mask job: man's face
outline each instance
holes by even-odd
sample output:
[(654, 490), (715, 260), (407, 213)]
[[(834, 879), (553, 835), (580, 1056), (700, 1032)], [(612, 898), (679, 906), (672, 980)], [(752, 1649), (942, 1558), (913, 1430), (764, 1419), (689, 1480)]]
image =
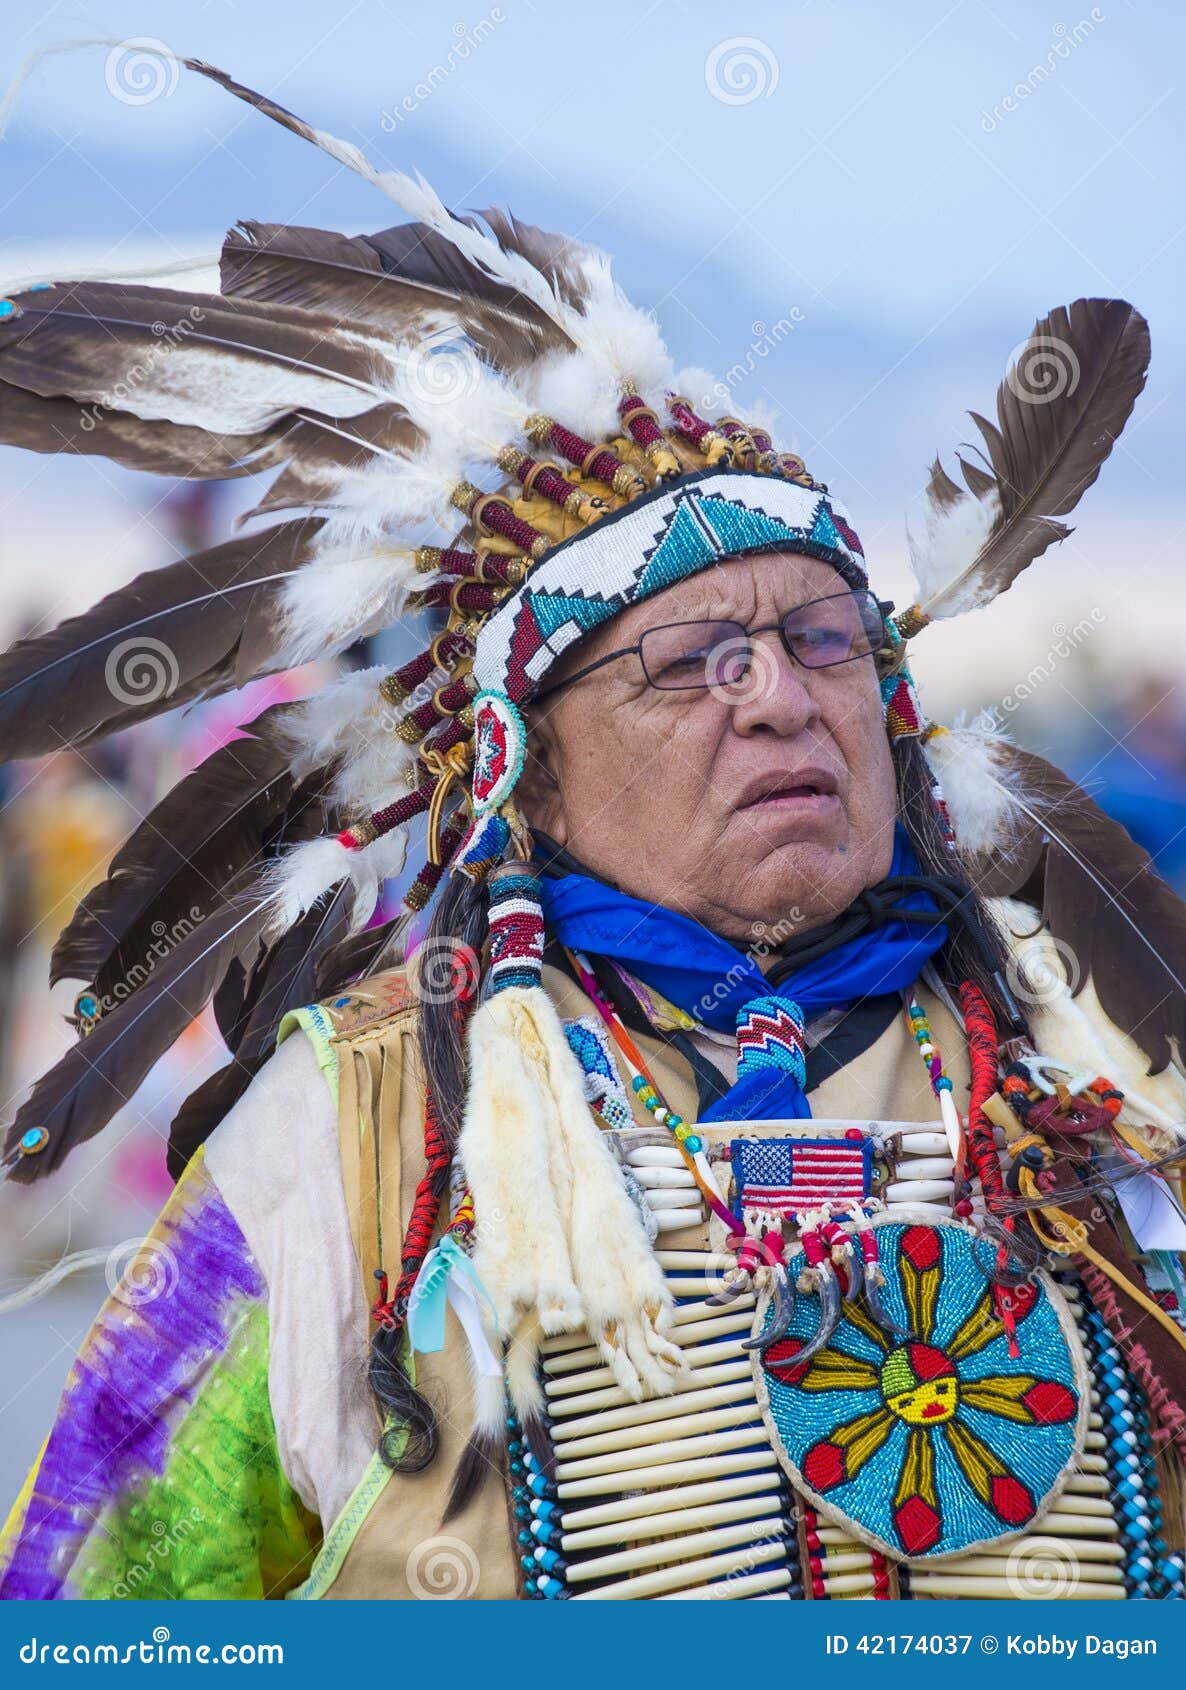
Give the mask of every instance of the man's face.
[[(896, 806), (895, 784), (874, 663), (869, 656), (826, 669), (805, 669), (786, 653), (776, 631), (757, 637), (751, 673), (735, 686), (665, 692), (648, 685), (638, 655), (620, 657), (530, 711), (531, 747), (520, 790), (524, 814), (594, 871), (632, 895), (688, 915), (736, 942), (749, 943), (758, 924), (785, 924), (779, 938), (826, 921), (889, 871)], [(550, 678), (555, 682), (609, 652), (634, 645), (648, 627), (700, 619), (727, 619), (749, 627), (770, 625), (794, 607), (846, 590), (837, 573), (817, 560), (787, 552), (725, 562), (634, 606), (583, 642)]]

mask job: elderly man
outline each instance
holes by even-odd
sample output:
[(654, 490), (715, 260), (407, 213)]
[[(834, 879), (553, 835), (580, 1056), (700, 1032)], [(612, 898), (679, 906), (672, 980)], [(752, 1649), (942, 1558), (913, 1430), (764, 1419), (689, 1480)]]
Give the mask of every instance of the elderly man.
[[(12, 1176), (34, 1180), (103, 1125), (159, 1052), (211, 996), (233, 1060), (181, 1110), (170, 1142), (176, 1193), (89, 1336), (4, 1541), (0, 1586), (6, 1596), (917, 1597), (1048, 1594), (1044, 1556), (1080, 1595), (1181, 1596), (1186, 1370), (1172, 1176), (1180, 1150), (1183, 913), (1144, 858), (1063, 776), (982, 731), (944, 731), (921, 715), (903, 645), (930, 622), (986, 602), (1048, 545), (1123, 425), (1145, 378), (1147, 330), (1123, 302), (1084, 300), (1040, 323), (983, 429), (990, 468), (964, 464), (965, 493), (936, 465), (916, 560), (920, 602), (896, 618), (869, 588), (860, 542), (837, 500), (759, 427), (701, 415), (708, 377), (674, 377), (650, 319), (627, 305), (599, 256), (491, 212), (485, 228), (453, 218), (423, 187), (387, 174), (383, 185), (424, 220), (364, 240), (251, 225), (228, 237), (218, 300), (86, 283), (18, 296), (0, 362), (24, 444), (61, 440), (162, 469), (201, 449), (212, 473), (285, 462), (264, 510), (299, 502), (321, 510), (140, 580), (77, 623), (9, 654), (0, 711), (10, 754), (29, 754), (348, 643), (410, 606), (434, 619), (431, 646), (398, 671), (349, 674), (301, 707), (272, 713), (168, 795), (84, 902), (55, 953), (57, 974), (81, 978), (78, 1049), (41, 1083), (9, 1132)], [(136, 335), (79, 346), (79, 317), (172, 322), (189, 310), (192, 333), (83, 439), (70, 418), (114, 389)], [(169, 640), (179, 673), (165, 696), (118, 707), (97, 679), (142, 634)], [(1017, 394), (1028, 361), (1055, 341), (1088, 379), (1038, 413)], [(406, 888), (409, 921), (366, 925), (422, 814), (428, 859)], [(443, 315), (465, 355), (448, 392), (427, 375), (416, 337)], [(133, 990), (120, 990), (149, 940), (196, 900), (203, 918)], [(340, 145), (205, 66), (200, 68), (319, 146)], [(237, 382), (200, 379), (221, 356)]]

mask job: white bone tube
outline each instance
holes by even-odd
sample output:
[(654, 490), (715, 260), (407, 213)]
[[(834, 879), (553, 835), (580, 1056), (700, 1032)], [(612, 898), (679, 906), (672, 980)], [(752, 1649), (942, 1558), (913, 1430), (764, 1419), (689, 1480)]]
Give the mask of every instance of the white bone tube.
[(700, 1213), (699, 1209), (680, 1209), (671, 1207), (651, 1208), (659, 1234), (684, 1230), (699, 1223)]
[(688, 1588), (661, 1596), (659, 1600), (735, 1600), (764, 1597), (778, 1597), (792, 1582), (791, 1571), (785, 1567), (772, 1567), (750, 1574), (736, 1574), (713, 1583)]
[(741, 1545), (751, 1546), (787, 1535), (788, 1521), (775, 1514), (758, 1519), (750, 1519), (711, 1530), (699, 1530), (655, 1543), (649, 1543), (571, 1564), (566, 1575), (569, 1586), (601, 1578), (692, 1558)]
[[(644, 1529), (643, 1522), (654, 1516), (677, 1518), (682, 1510), (719, 1502), (762, 1496), (782, 1484), (777, 1464), (772, 1456), (765, 1472), (748, 1473), (624, 1498), (605, 1504), (596, 1504), (566, 1511), (561, 1518), (562, 1531), (579, 1534), (631, 1522), (630, 1531), (624, 1535), (632, 1536)], [(765, 1503), (748, 1500), (747, 1505), (753, 1510), (764, 1509)]]
[[(911, 1571), (911, 1587), (914, 1593), (924, 1592), (930, 1596), (949, 1598), (995, 1598), (1005, 1600), (1018, 1600), (1017, 1581), (1004, 1577), (972, 1576), (960, 1577), (952, 1571)], [(1061, 1600), (1125, 1600), (1126, 1593), (1123, 1585), (1080, 1579), (1077, 1583), (1058, 1592)]]
[[(614, 1455), (574, 1462), (558, 1471), (558, 1494), (562, 1498), (657, 1485), (674, 1484), (709, 1476), (713, 1471), (745, 1471), (759, 1459), (752, 1447), (761, 1438), (758, 1428), (751, 1427), (740, 1430), (725, 1430)], [(597, 1491), (572, 1488), (586, 1480), (611, 1480)], [(731, 1457), (732, 1466), (714, 1468), (713, 1462)]]
[[(620, 1418), (621, 1414), (637, 1409), (645, 1410), (641, 1419), (657, 1418), (656, 1411), (662, 1403), (670, 1404), (677, 1399), (697, 1392), (695, 1402), (701, 1402), (700, 1392), (705, 1392), (714, 1386), (727, 1385), (740, 1380), (751, 1381), (752, 1375), (751, 1364), (743, 1354), (736, 1359), (702, 1369), (679, 1379), (672, 1395), (664, 1399), (649, 1399), (639, 1405), (617, 1388), (595, 1391), (550, 1403), (549, 1411), (555, 1422), (553, 1436), (558, 1439), (579, 1435), (573, 1428), (578, 1422), (561, 1423), (564, 1416), (593, 1416), (581, 1429), (609, 1429), (618, 1424), (632, 1424), (637, 1422)], [(679, 1413), (693, 1405), (689, 1402), (680, 1406)], [(669, 1407), (668, 1413), (678, 1411)]]
[(572, 1600), (634, 1600), (646, 1598), (700, 1583), (707, 1579), (724, 1578), (735, 1572), (780, 1559), (786, 1554), (785, 1543), (777, 1540), (767, 1543), (751, 1544), (704, 1558), (607, 1585), (598, 1590), (579, 1592)]
[[(601, 1432), (565, 1443), (557, 1448), (558, 1471), (562, 1477), (572, 1467), (587, 1465), (588, 1460), (623, 1454), (644, 1454), (649, 1446), (667, 1444), (678, 1438), (706, 1434), (746, 1425), (750, 1427), (750, 1441), (757, 1441), (762, 1435), (752, 1383), (745, 1381), (739, 1386), (725, 1386), (712, 1394), (721, 1398), (719, 1406), (703, 1408), (689, 1415), (670, 1414), (664, 1419), (611, 1432)], [(740, 1404), (732, 1392), (746, 1393)], [(672, 1399), (656, 1399), (666, 1408)]]
[(673, 1145), (641, 1145), (628, 1148), (625, 1154), (625, 1162), (632, 1168), (657, 1168), (686, 1170), (686, 1164), (682, 1153)]
[(752, 1523), (757, 1515), (766, 1519), (771, 1508), (778, 1508), (779, 1498), (763, 1494), (760, 1498), (747, 1497), (651, 1516), (631, 1522), (629, 1530), (624, 1533), (620, 1523), (562, 1535), (560, 1546), (563, 1553), (620, 1544), (625, 1536), (631, 1543), (639, 1540), (684, 1532), (700, 1531), (745, 1521)]
[(657, 1213), (680, 1210), (683, 1215), (682, 1225), (691, 1225), (699, 1214), (703, 1203), (699, 1189), (692, 1185), (690, 1189), (671, 1184), (644, 1190), (644, 1196), (649, 1206)]
[(698, 1191), (693, 1175), (686, 1167), (672, 1168), (665, 1167), (659, 1168), (640, 1166), (631, 1169), (635, 1179), (644, 1190), (657, 1189), (677, 1189), (689, 1188)]
[[(586, 1395), (591, 1399), (585, 1406), (589, 1408), (618, 1406), (631, 1399), (614, 1384), (612, 1370), (603, 1367), (546, 1380), (544, 1389), (550, 1404), (549, 1414), (562, 1415), (576, 1412), (569, 1399)], [(702, 1371), (746, 1358), (740, 1331), (736, 1337), (719, 1342), (684, 1346), (685, 1363), (689, 1369)], [(686, 1375), (676, 1379), (675, 1391), (696, 1388), (696, 1381)]]

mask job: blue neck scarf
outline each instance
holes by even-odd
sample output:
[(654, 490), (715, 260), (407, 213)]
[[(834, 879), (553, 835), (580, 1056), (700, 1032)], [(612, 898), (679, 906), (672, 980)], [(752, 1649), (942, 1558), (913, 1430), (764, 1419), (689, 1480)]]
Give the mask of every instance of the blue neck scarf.
[[(634, 898), (585, 875), (572, 873), (540, 882), (546, 924), (563, 945), (616, 961), (700, 1023), (721, 1031), (748, 1027), (747, 1044), (741, 1049), (737, 1083), (702, 1116), (705, 1121), (810, 1118), (800, 1037), (805, 1020), (863, 997), (912, 987), (926, 961), (947, 941), (944, 924), (918, 925), (889, 917), (873, 930), (845, 942), (789, 974), (773, 992), (754, 960), (690, 918)], [(920, 871), (905, 831), (897, 826), (890, 877), (917, 875)], [(937, 905), (926, 890), (903, 893), (894, 908), (938, 914)], [(754, 1039), (753, 1027), (797, 1026), (800, 1041)]]

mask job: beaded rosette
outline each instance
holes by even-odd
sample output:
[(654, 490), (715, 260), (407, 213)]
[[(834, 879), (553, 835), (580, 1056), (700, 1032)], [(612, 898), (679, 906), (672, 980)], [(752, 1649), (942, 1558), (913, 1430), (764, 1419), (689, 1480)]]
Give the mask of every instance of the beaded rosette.
[[(883, 1283), (880, 1303), (892, 1326), (880, 1324), (860, 1301), (847, 1299), (826, 1347), (807, 1354), (823, 1313), (817, 1287), (800, 1296), (783, 1337), (753, 1353), (754, 1376), (767, 1425), (785, 1470), (821, 1511), (886, 1555), (910, 1561), (937, 1561), (1032, 1527), (1051, 1504), (1082, 1451), (1087, 1415), (1086, 1369), (1069, 1310), (1049, 1275), (1040, 1272), (1017, 1284), (1002, 1283), (996, 1249), (967, 1226), (920, 1213), (916, 1220), (896, 1214), (873, 1218)], [(772, 1298), (760, 1304), (753, 1333), (760, 1339), (775, 1314)], [(809, 1253), (799, 1248), (787, 1263), (793, 1281), (809, 1268)]]

